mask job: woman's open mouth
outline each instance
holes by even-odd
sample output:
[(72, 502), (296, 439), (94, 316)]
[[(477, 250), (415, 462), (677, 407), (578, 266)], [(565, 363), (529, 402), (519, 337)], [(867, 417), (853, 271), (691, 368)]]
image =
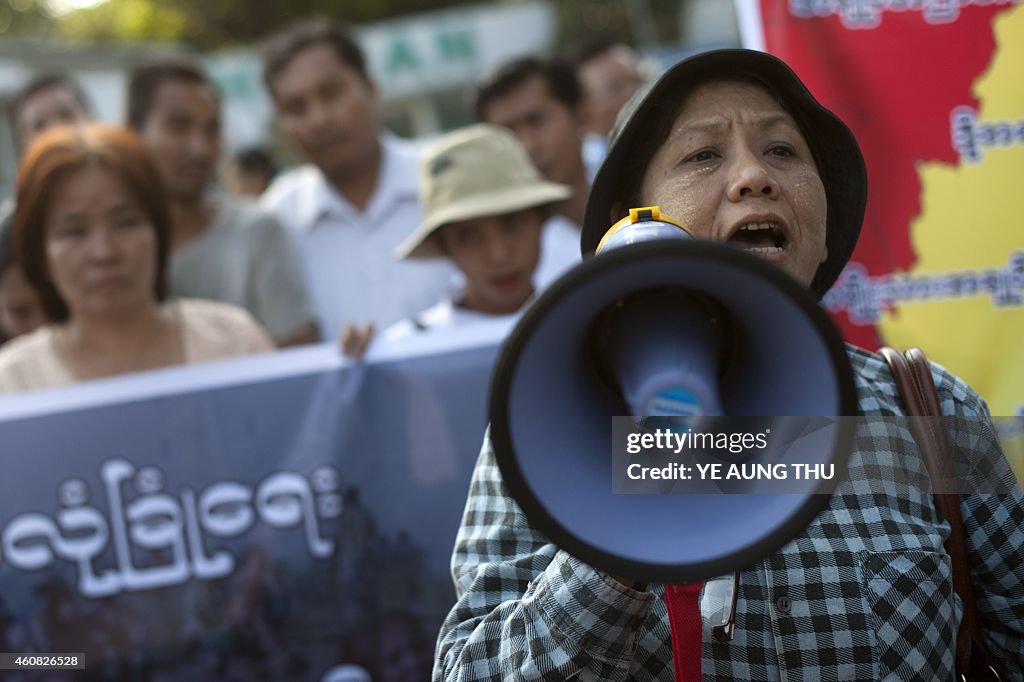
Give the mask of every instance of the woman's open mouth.
[(781, 254), (789, 243), (785, 237), (782, 226), (778, 222), (766, 221), (764, 222), (752, 222), (741, 225), (733, 234), (727, 242), (748, 252), (760, 255), (774, 255)]

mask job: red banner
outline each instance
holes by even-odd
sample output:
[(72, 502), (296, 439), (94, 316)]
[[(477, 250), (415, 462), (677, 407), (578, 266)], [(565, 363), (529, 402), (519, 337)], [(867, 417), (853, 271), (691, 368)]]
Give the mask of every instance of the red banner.
[(1024, 6), (1012, 0), (754, 0), (738, 3), (748, 46), (766, 50), (789, 63), (817, 97), (838, 114), (853, 130), (863, 149), (869, 173), (869, 201), (862, 236), (849, 266), (825, 300), (850, 341), (873, 349), (881, 342), (899, 346), (918, 345), (974, 385), (988, 399), (995, 414), (1024, 414), (1024, 354), (1019, 340), (1024, 333), (1024, 239), (1015, 199), (1024, 169), (1024, 87), (1020, 86), (1019, 66), (1024, 63)]

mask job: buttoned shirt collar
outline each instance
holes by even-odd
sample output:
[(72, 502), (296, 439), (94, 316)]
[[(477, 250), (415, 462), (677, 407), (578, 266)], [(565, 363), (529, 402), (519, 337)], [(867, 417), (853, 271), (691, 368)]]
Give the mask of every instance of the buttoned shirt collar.
[(308, 181), (300, 183), (301, 189), (296, 208), (297, 213), (295, 222), (301, 229), (312, 230), (325, 218), (347, 221), (360, 221), (372, 226), (383, 215), (389, 212), (400, 202), (416, 202), (418, 182), (415, 163), (408, 163), (407, 157), (416, 157), (416, 151), (413, 145), (388, 134), (380, 137), (381, 159), (376, 186), (365, 211), (360, 211), (332, 186), (322, 171), (314, 167), (308, 167), (302, 171), (310, 174)]

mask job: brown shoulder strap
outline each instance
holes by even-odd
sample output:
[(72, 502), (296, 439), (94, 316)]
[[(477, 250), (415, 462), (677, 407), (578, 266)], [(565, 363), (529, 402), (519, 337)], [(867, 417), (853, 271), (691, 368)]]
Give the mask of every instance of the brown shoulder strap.
[[(890, 366), (908, 417), (914, 417), (908, 421), (936, 490), (948, 490), (951, 482), (955, 485), (951, 454), (945, 430), (941, 421), (941, 407), (928, 360), (919, 348), (910, 348), (905, 354), (887, 347), (879, 350)], [(958, 494), (936, 492), (933, 496), (938, 513), (950, 524), (951, 530), (944, 546), (952, 562), (953, 585), (962, 602), (963, 616), (957, 636), (956, 655), (958, 676), (968, 674), (972, 649), (987, 658), (977, 619), (973, 590), (970, 580), (970, 568)]]

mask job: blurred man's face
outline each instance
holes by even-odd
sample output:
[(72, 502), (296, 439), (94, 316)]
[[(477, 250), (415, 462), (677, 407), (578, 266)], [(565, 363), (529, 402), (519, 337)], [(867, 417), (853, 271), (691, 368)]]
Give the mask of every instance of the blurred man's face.
[(221, 129), (219, 103), (216, 93), (207, 85), (178, 79), (167, 79), (157, 88), (152, 106), (139, 132), (158, 165), (171, 195), (177, 201), (192, 203), (198, 201), (214, 176), (221, 153)]
[(20, 143), (23, 149), (28, 147), (36, 137), (49, 128), (60, 124), (80, 124), (89, 121), (89, 114), (71, 89), (66, 86), (57, 84), (38, 91), (29, 97), (22, 105), (15, 125)]
[(484, 121), (510, 128), (526, 149), (533, 163), (544, 177), (549, 181), (575, 186), (585, 172), (582, 161), (582, 127), (577, 113), (552, 94), (545, 78), (536, 74), (492, 101), (482, 111)]
[(375, 87), (341, 59), (329, 44), (315, 44), (296, 54), (272, 81), (272, 96), (276, 107), (278, 125), (293, 147), (330, 178), (357, 174), (371, 156), (377, 144), (379, 101)]
[(579, 67), (579, 75), (584, 92), (588, 129), (598, 135), (607, 136), (612, 129), (619, 111), (643, 83), (635, 55), (626, 46), (616, 46), (587, 61)]

